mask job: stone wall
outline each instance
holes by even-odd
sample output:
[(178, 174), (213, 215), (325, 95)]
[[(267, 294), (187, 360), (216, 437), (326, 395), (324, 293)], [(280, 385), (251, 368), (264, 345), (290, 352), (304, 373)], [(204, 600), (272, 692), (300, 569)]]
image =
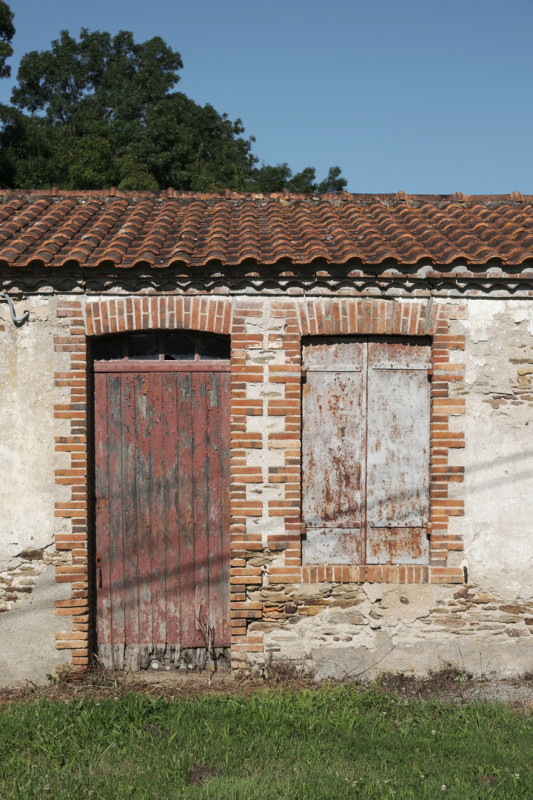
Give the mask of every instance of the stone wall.
[[(261, 640), (268, 658), (283, 658), (320, 676), (373, 675), (382, 670), (424, 672), (450, 663), (477, 674), (515, 675), (533, 670), (533, 570), (533, 441), (527, 427), (533, 423), (532, 381), (533, 371), (533, 309), (530, 301), (469, 299), (464, 310), (450, 311), (449, 340), (464, 343), (450, 357), (460, 375), (448, 383), (449, 420), (447, 506), (451, 514), (448, 527), (448, 568), (461, 568), (467, 586), (389, 586), (366, 573), (359, 587), (352, 572), (348, 584), (332, 569), (316, 569), (310, 583), (285, 583), (266, 566), (261, 567), (269, 576), (260, 588), (249, 587), (247, 597), (262, 609), (263, 618), (249, 624), (249, 635)], [(247, 659), (261, 670), (266, 659), (262, 650)], [(440, 484), (433, 486), (433, 498), (442, 497)], [(402, 582), (399, 572), (391, 580)], [(461, 414), (463, 400), (466, 416)]]
[[(1, 682), (41, 678), (63, 663), (84, 667), (92, 656), (89, 550), (92, 532), (88, 499), (91, 478), (86, 337), (114, 331), (181, 327), (232, 334), (231, 563), (232, 664), (236, 668), (264, 671), (271, 659), (282, 659), (323, 676), (371, 675), (382, 670), (428, 671), (449, 662), (475, 673), (517, 674), (533, 670), (533, 427), (533, 306), (531, 300), (468, 298), (313, 298), (272, 296), (204, 297), (51, 296), (31, 296), (16, 307), (31, 311), (28, 323), (14, 327), (6, 304), (0, 304), (0, 410), (2, 425), (0, 444), (0, 635), (3, 645)], [(304, 565), (301, 556), (301, 336), (355, 334), (431, 335), (433, 343), (432, 422), (432, 531), (428, 566)], [(21, 624), (30, 633), (21, 648)]]
[[(293, 665), (321, 678), (374, 677), (381, 672), (404, 672), (408, 674), (424, 674), (451, 664), (459, 669), (485, 676), (508, 676), (532, 672), (533, 601), (506, 603), (500, 598), (471, 585), (454, 591), (448, 587), (425, 585), (415, 587), (364, 583), (359, 586), (332, 584), (294, 586), (285, 591), (262, 591), (252, 595), (284, 609), (285, 621), (281, 626), (273, 614), (266, 614), (264, 622), (252, 624), (252, 629), (263, 633), (266, 653), (272, 658), (289, 659)], [(264, 660), (255, 658), (255, 668), (264, 669)]]

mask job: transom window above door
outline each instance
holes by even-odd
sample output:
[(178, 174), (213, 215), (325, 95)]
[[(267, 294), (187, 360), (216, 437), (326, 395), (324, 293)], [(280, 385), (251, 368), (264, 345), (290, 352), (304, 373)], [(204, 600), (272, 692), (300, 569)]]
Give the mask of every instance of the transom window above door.
[(124, 334), (114, 334), (98, 337), (92, 340), (92, 354), (94, 360), (99, 361), (131, 360), (136, 361), (179, 361), (224, 360), (230, 358), (230, 341), (228, 337), (219, 336), (188, 331), (150, 331)]

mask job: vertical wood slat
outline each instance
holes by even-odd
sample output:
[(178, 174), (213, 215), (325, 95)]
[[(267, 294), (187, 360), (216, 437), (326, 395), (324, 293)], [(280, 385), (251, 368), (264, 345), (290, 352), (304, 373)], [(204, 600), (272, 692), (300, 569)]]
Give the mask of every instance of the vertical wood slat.
[(163, 375), (163, 404), (162, 408), (163, 422), (164, 473), (165, 479), (164, 506), (166, 510), (165, 553), (166, 596), (165, 605), (166, 633), (168, 642), (176, 644), (180, 642), (180, 606), (179, 602), (180, 586), (180, 555), (181, 549), (180, 538), (177, 534), (180, 522), (178, 517), (179, 501), (179, 477), (180, 471), (179, 456), (178, 405), (178, 384), (175, 376), (167, 373)]
[(137, 534), (138, 590), (139, 644), (148, 644), (152, 642), (152, 600), (150, 574), (151, 564), (150, 560), (152, 511), (149, 501), (152, 489), (152, 477), (150, 471), (150, 406), (149, 401), (150, 373), (135, 375), (136, 395), (135, 394), (136, 429), (137, 436), (135, 441), (136, 461), (136, 501), (137, 511), (136, 526)]
[(177, 406), (178, 420), (178, 467), (179, 471), (178, 486), (179, 499), (178, 516), (180, 551), (180, 561), (179, 578), (180, 590), (179, 599), (181, 627), (180, 643), (195, 641), (194, 606), (190, 598), (194, 596), (194, 545), (193, 522), (193, 426), (192, 403), (192, 376), (189, 372), (179, 375), (178, 386), (178, 402)]
[(303, 477), (304, 484), (303, 517), (306, 525), (315, 527), (328, 526), (352, 528), (360, 527), (362, 523), (361, 468), (364, 452), (362, 416), (363, 392), (363, 381), (361, 372), (314, 372), (308, 372), (304, 393), (304, 422)]
[[(120, 379), (113, 376), (109, 379), (108, 392), (108, 406), (109, 422), (107, 447), (108, 451), (108, 468), (109, 504), (110, 522), (109, 555), (111, 586), (111, 612), (112, 644), (123, 641), (124, 637), (124, 549), (123, 540), (120, 534), (123, 525), (121, 500), (122, 490), (122, 401), (121, 392), (122, 388)], [(114, 647), (113, 652), (114, 665), (120, 668), (122, 664), (122, 651)]]
[(421, 527), (429, 523), (429, 388), (426, 374), (420, 371), (392, 370), (369, 370), (369, 395), (372, 399), (372, 414), (368, 417), (367, 510), (368, 524), (374, 527)]
[(220, 634), (216, 636), (215, 643), (216, 647), (223, 647), (228, 645), (231, 639), (230, 622), (230, 533), (230, 486), (229, 475), (230, 453), (230, 373), (218, 373), (219, 400), (219, 471), (220, 479), (218, 492), (220, 500), (220, 518), (218, 522), (221, 542), (219, 564), (220, 568), (215, 585), (216, 593), (219, 598), (218, 609), (219, 626)]
[(306, 379), (303, 389), (302, 483), (303, 487), (302, 513), (307, 535), (303, 543), (303, 556), (305, 563), (362, 563), (365, 555), (364, 504), (364, 480), (365, 444), (364, 414), (366, 398), (363, 370), (365, 352), (363, 342), (356, 340), (339, 341), (327, 339), (304, 348), (304, 364)]
[(395, 340), (381, 343), (370, 342), (368, 346), (368, 393), (372, 401), (372, 412), (367, 419), (368, 442), (367, 479), (367, 562), (371, 564), (423, 564), (428, 562), (429, 485), (430, 411), (430, 395), (427, 371), (431, 354), (429, 345)]
[[(229, 409), (223, 407), (223, 398), (229, 395), (229, 375), (222, 373), (208, 373), (206, 377), (206, 417), (208, 482), (207, 511), (207, 541), (209, 589), (209, 624), (212, 634), (212, 645), (223, 646), (228, 640), (229, 575), (227, 567), (229, 563), (228, 518), (227, 512), (228, 496), (226, 487), (227, 481), (224, 470), (229, 462)], [(221, 421), (227, 419), (226, 425)]]
[(162, 395), (163, 374), (151, 373), (150, 378), (149, 394), (150, 404), (150, 471), (152, 482), (152, 489), (148, 501), (151, 507), (150, 574), (152, 622), (152, 643), (160, 649), (164, 647), (167, 640), (166, 623), (166, 588), (165, 535), (168, 525), (168, 508), (164, 502), (166, 474), (164, 439), (163, 394)]
[(97, 374), (95, 378), (95, 427), (96, 431), (95, 452), (95, 474), (96, 525), (99, 533), (96, 550), (97, 616), (97, 634), (99, 643), (109, 646), (112, 640), (111, 617), (111, 566), (109, 554), (109, 540), (110, 526), (109, 521), (108, 450), (107, 446), (108, 436), (107, 379), (106, 374)]
[(194, 492), (193, 497), (194, 581), (194, 596), (190, 598), (193, 604), (193, 612), (195, 624), (194, 639), (189, 646), (207, 646), (208, 636), (208, 611), (209, 589), (207, 566), (208, 557), (207, 536), (207, 511), (208, 483), (206, 428), (207, 424), (206, 405), (206, 380), (205, 373), (195, 373), (192, 377), (193, 457)]
[[(139, 641), (138, 588), (139, 567), (137, 557), (137, 508), (136, 459), (135, 445), (136, 437), (136, 422), (135, 405), (136, 387), (134, 375), (128, 375), (122, 382), (123, 445), (122, 450), (122, 487), (124, 558), (124, 600), (125, 622), (125, 642), (132, 642)], [(128, 666), (138, 668), (135, 657), (133, 663), (129, 662)]]

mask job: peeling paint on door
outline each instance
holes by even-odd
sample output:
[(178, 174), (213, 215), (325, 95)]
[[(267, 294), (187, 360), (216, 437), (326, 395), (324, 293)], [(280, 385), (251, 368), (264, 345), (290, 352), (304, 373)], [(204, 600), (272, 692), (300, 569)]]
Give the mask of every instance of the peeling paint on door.
[(220, 656), (229, 645), (229, 543), (228, 520), (229, 372), (226, 364), (174, 364), (166, 371), (124, 364), (120, 372), (112, 362), (107, 362), (99, 372), (95, 363), (96, 507), (96, 567), (98, 656), (108, 667), (138, 669), (150, 666), (202, 666), (208, 658)]

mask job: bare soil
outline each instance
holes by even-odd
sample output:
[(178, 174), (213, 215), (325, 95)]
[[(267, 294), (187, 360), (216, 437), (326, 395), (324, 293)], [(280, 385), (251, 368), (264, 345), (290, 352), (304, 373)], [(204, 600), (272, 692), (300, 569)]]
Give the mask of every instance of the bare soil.
[[(111, 699), (133, 693), (140, 693), (169, 699), (202, 695), (248, 695), (261, 691), (276, 689), (291, 691), (317, 688), (320, 684), (309, 677), (300, 676), (290, 665), (277, 665), (266, 678), (236, 676), (228, 671), (188, 671), (128, 673), (107, 671), (97, 667), (84, 673), (65, 673), (42, 686), (27, 682), (20, 687), (0, 689), (0, 704), (45, 698), (51, 701), (73, 701), (81, 699)], [(424, 678), (401, 674), (384, 674), (375, 682), (358, 682), (363, 692), (374, 686), (384, 692), (393, 694), (403, 700), (411, 700), (453, 702), (463, 704), (481, 702), (501, 702), (533, 714), (533, 673), (517, 679), (500, 680), (475, 678), (452, 667), (445, 667)]]

